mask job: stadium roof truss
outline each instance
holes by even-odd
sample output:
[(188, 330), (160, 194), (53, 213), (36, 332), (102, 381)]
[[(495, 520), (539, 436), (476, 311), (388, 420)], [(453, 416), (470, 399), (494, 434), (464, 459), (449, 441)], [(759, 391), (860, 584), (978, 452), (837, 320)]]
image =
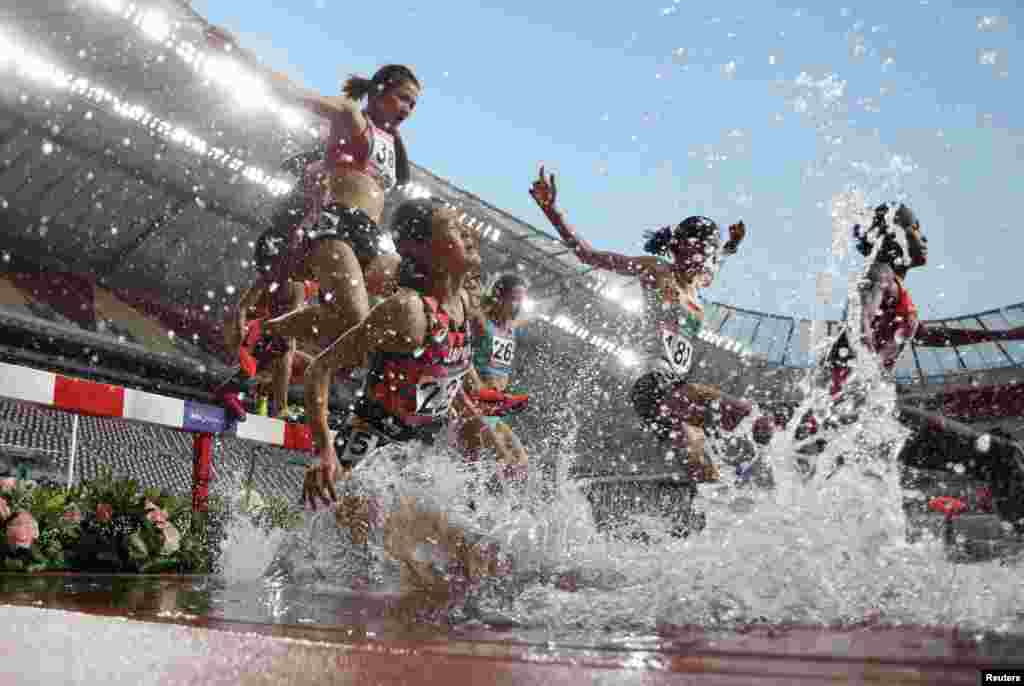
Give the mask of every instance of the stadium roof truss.
[[(220, 309), (231, 301), (248, 278), (255, 239), (264, 230), (273, 201), (288, 192), (296, 180), (278, 170), (283, 159), (315, 146), (315, 122), (269, 85), (264, 68), (235, 46), (212, 45), (207, 39), (208, 24), (185, 3), (172, 0), (57, 0), (47, 3), (17, 3), (5, 13), (0, 35), (0, 222), (5, 261), (18, 254), (43, 267), (93, 274), (112, 287), (153, 289), (175, 302)], [(637, 325), (640, 297), (638, 281), (587, 268), (557, 239), (417, 165), (409, 192), (440, 196), (463, 209), (485, 238), (485, 272), (517, 270), (530, 279), (539, 317), (630, 363), (624, 334)], [(812, 365), (815, 341), (838, 330), (836, 321), (818, 323), (715, 304), (709, 310), (707, 334), (712, 342), (776, 366), (805, 367)], [(911, 345), (897, 364), (897, 379), (904, 383), (922, 383), (970, 371), (1022, 367), (1024, 343), (1012, 342), (939, 349)], [(932, 327), (1001, 328), (1024, 325), (1024, 303), (955, 319), (931, 322)]]

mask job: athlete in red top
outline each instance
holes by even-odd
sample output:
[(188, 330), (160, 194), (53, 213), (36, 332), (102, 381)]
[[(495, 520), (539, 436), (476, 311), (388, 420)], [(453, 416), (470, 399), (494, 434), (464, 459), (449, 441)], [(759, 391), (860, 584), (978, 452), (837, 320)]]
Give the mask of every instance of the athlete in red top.
[[(1024, 336), (1024, 327), (1003, 331), (991, 331), (951, 328), (930, 328), (920, 321), (918, 311), (905, 284), (907, 271), (927, 264), (927, 242), (917, 218), (910, 208), (901, 204), (893, 211), (889, 204), (877, 206), (872, 226), (864, 232), (859, 225), (854, 227), (854, 236), (859, 251), (866, 257), (876, 256), (858, 287), (861, 307), (860, 340), (866, 349), (876, 354), (885, 370), (891, 370), (908, 342), (927, 347), (950, 347), (1001, 340), (1015, 340)], [(843, 331), (830, 351), (826, 361), (831, 374), (831, 390), (834, 395), (842, 391), (850, 375), (850, 364), (853, 354), (847, 331)]]

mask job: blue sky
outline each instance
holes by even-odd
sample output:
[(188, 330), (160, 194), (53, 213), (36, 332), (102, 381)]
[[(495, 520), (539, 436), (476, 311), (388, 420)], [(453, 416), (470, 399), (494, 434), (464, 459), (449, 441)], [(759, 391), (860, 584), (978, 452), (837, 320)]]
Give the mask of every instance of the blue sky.
[(744, 307), (803, 316), (838, 316), (840, 306), (816, 307), (815, 280), (819, 271), (832, 271), (836, 304), (845, 298), (846, 276), (860, 261), (832, 257), (832, 198), (855, 183), (871, 202), (902, 194), (919, 215), (930, 242), (931, 264), (907, 280), (926, 318), (949, 316), (1024, 300), (1020, 266), (1022, 227), (1012, 218), (1024, 183), (1020, 25), (1024, 13), (1010, 2), (972, 6), (940, 0), (800, 4), (756, 2), (661, 0), (621, 3), (464, 1), (375, 3), (332, 0), (194, 0), (196, 11), (230, 29), (268, 64), (323, 92), (334, 92), (350, 71), (368, 75), (379, 65), (398, 61), (412, 66), (425, 85), (420, 107), (403, 129), (413, 160), (539, 227), (545, 223), (526, 192), (541, 160), (559, 173), (561, 204), (584, 235), (603, 248), (638, 253), (643, 230), (677, 222), (691, 213), (709, 214), (723, 225), (742, 217), (749, 227), (748, 240), (707, 296)]

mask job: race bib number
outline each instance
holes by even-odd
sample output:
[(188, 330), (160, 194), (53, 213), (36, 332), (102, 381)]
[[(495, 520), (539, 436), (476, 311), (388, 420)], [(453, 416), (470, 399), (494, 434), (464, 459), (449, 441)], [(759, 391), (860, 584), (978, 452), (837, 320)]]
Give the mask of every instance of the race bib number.
[(341, 463), (358, 463), (373, 451), (381, 439), (375, 434), (354, 429), (346, 438), (344, 432), (339, 432), (336, 438), (337, 443), (344, 441), (343, 445), (336, 444), (335, 448)]
[(442, 379), (424, 379), (417, 386), (417, 395), (416, 414), (420, 416), (435, 417), (441, 417), (447, 414), (461, 387), (462, 376), (466, 373), (462, 373)]
[(387, 184), (388, 186), (393, 185), (397, 178), (396, 169), (396, 156), (394, 144), (391, 139), (384, 135), (375, 135), (373, 142), (373, 151), (372, 158), (380, 176)]
[(511, 367), (514, 359), (516, 343), (514, 339), (494, 336), (493, 341), (491, 360), (491, 364), (495, 366)]
[(689, 371), (693, 357), (693, 348), (688, 338), (680, 334), (677, 330), (662, 327), (661, 332), (665, 360), (669, 363), (672, 373), (678, 376), (684, 375)]

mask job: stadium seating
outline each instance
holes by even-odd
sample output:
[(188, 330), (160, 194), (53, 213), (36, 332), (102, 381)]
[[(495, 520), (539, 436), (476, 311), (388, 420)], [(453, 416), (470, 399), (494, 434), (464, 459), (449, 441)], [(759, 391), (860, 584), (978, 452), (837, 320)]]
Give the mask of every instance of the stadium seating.
[[(181, 494), (189, 494), (192, 483), (192, 436), (186, 433), (154, 426), (111, 419), (82, 416), (79, 420), (74, 475), (76, 482), (96, 477), (103, 468), (111, 468), (115, 474), (132, 477), (147, 487), (154, 487)], [(302, 470), (295, 463), (304, 458), (303, 454), (228, 437), (215, 439), (213, 460), (214, 480), (212, 487), (216, 493), (218, 479), (223, 483), (239, 484), (248, 477), (251, 469), (255, 488), (263, 494), (280, 496), (296, 501), (301, 490)], [(46, 451), (53, 456), (50, 473), (66, 475), (71, 445), (73, 415), (16, 402), (0, 400), (0, 452)]]

